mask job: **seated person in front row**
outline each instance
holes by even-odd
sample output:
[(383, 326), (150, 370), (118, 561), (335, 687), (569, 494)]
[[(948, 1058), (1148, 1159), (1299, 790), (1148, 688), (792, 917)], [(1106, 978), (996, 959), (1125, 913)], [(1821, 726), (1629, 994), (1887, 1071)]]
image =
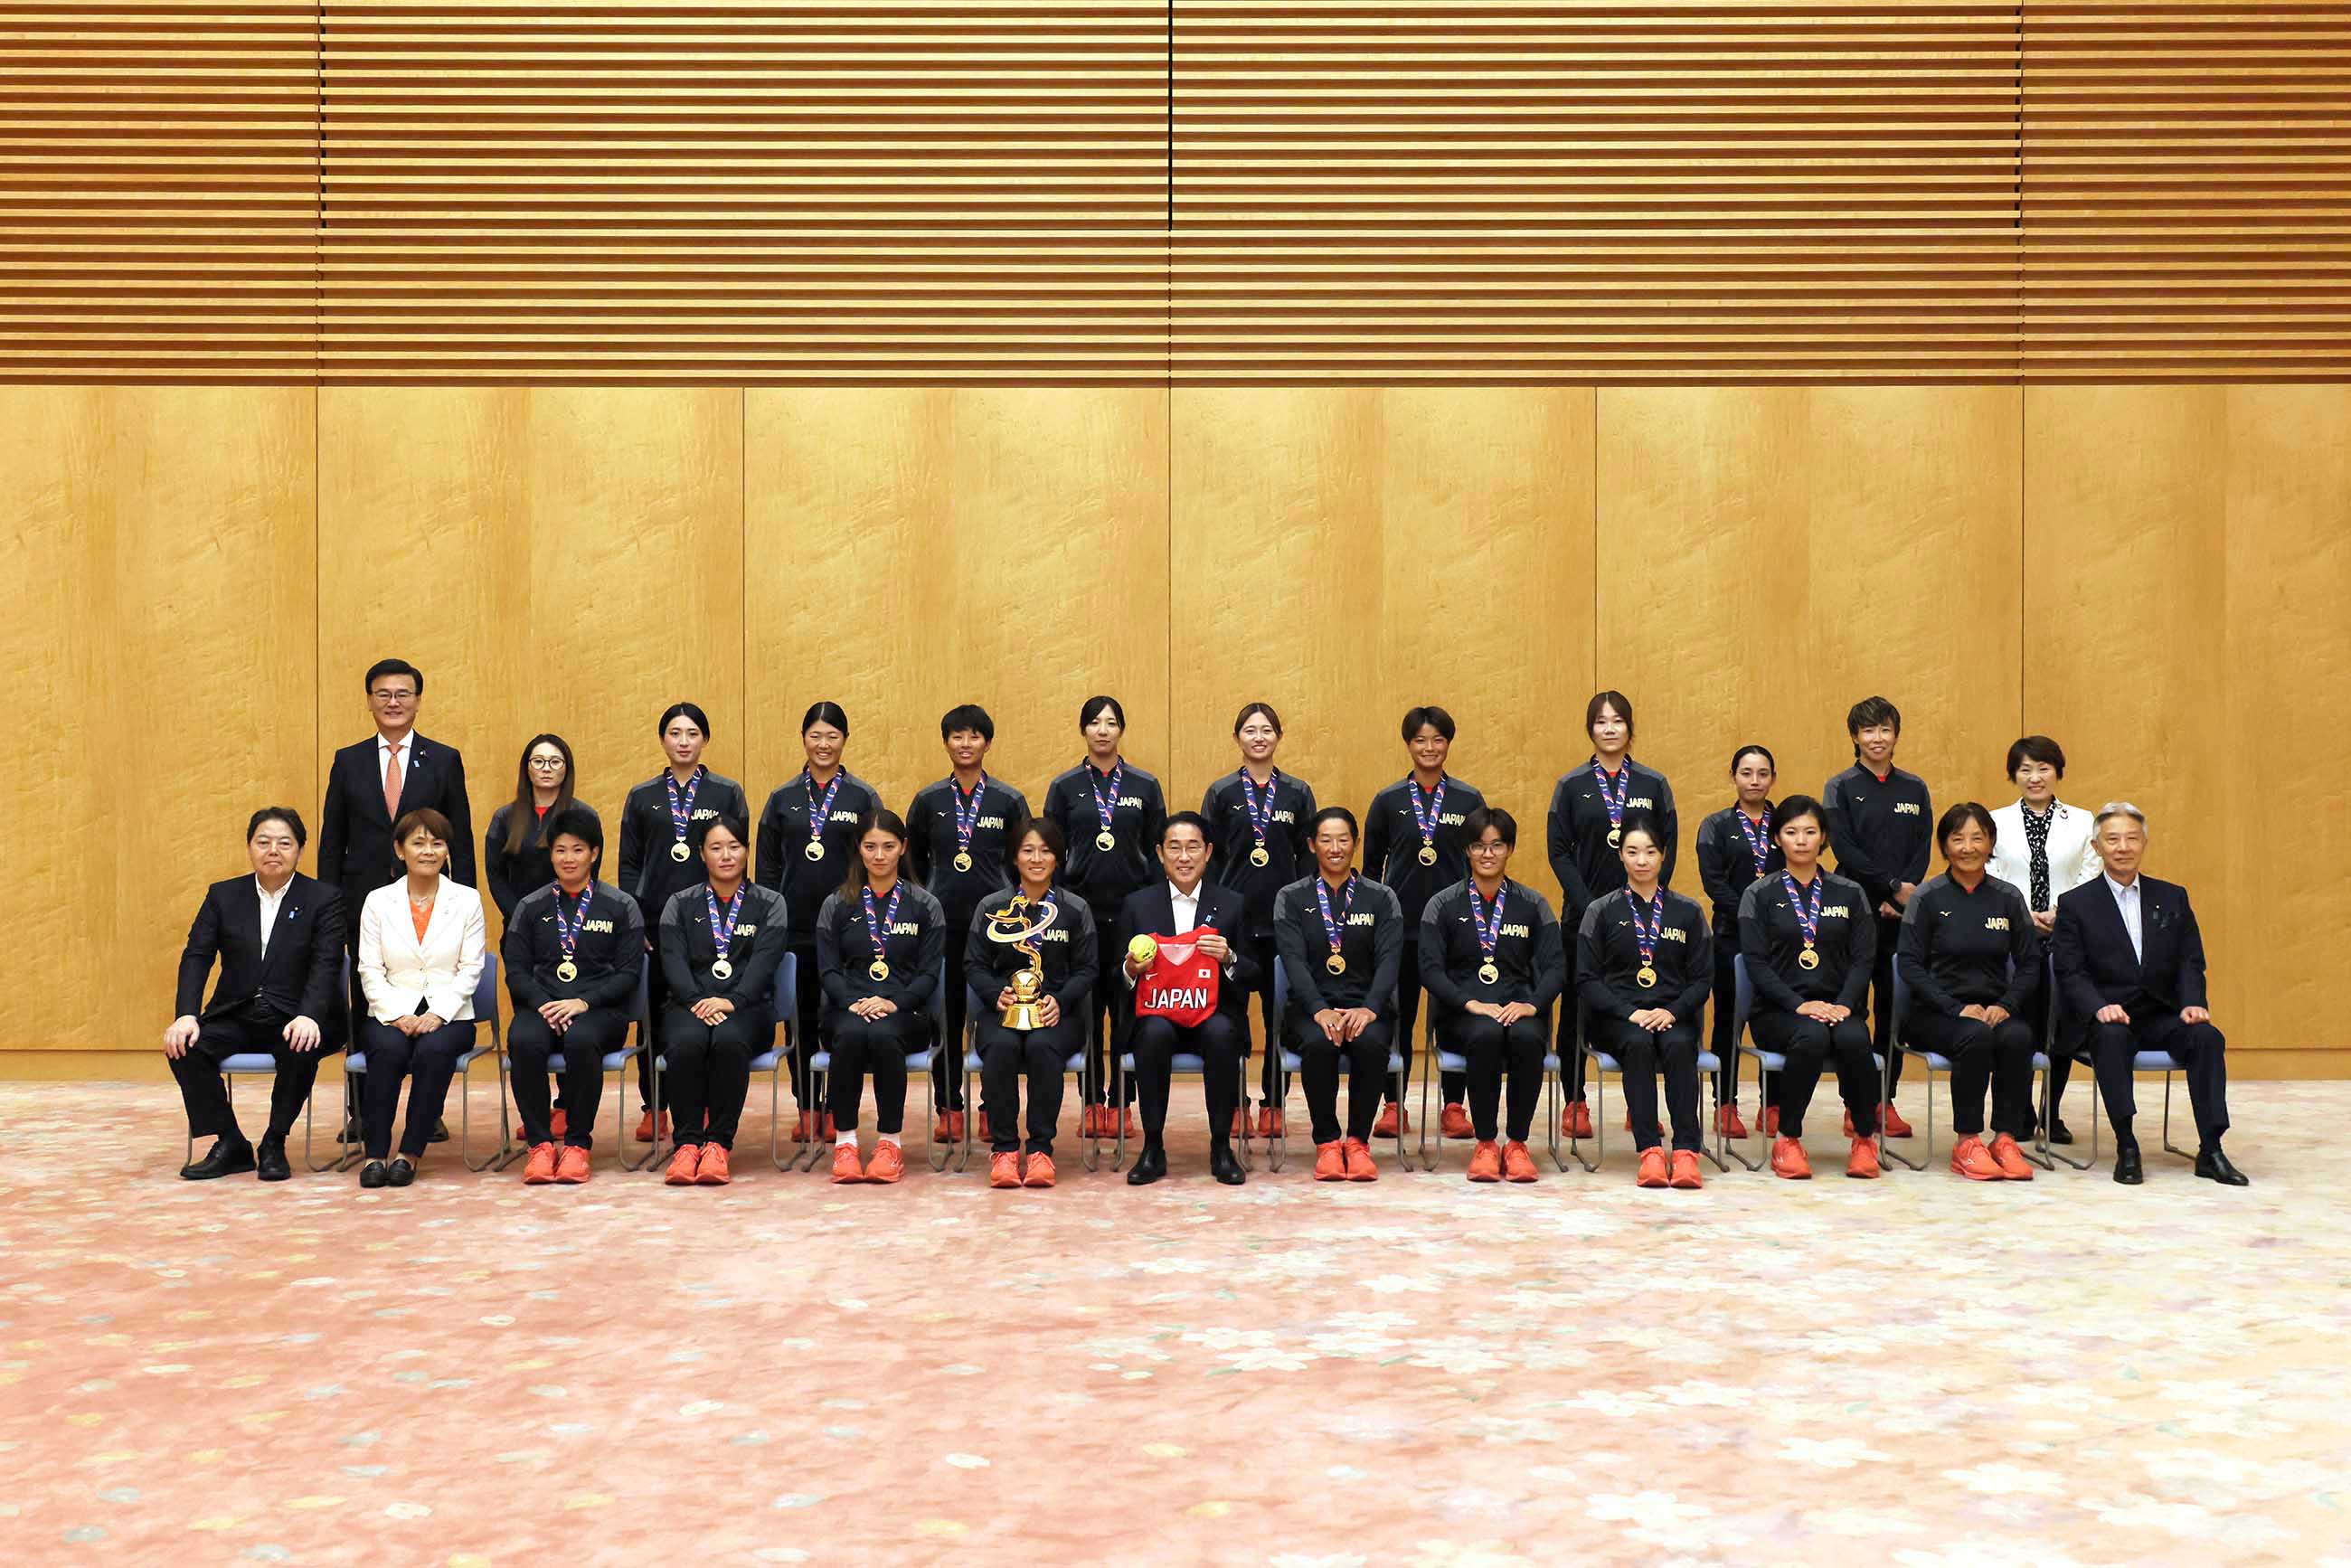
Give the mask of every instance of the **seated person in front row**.
[[(1642, 1187), (1695, 1189), (1703, 1186), (1698, 1152), (1703, 1144), (1698, 1064), (1705, 1005), (1713, 980), (1711, 936), (1706, 911), (1693, 900), (1660, 886), (1667, 837), (1654, 815), (1634, 810), (1622, 819), (1619, 852), (1627, 884), (1602, 895), (1586, 907), (1577, 936), (1578, 996), (1590, 1011), (1589, 1045), (1618, 1061), (1629, 1121), (1639, 1154), (1635, 1183)], [(1656, 1107), (1656, 1079), (1662, 1070), (1675, 1142), (1670, 1160), (1662, 1146)]]
[[(515, 1011), (507, 1040), (513, 1068), (513, 1091), (528, 1153), (523, 1177), (527, 1185), (585, 1183), (590, 1177), (592, 1140), (604, 1080), (602, 1057), (624, 1045), (645, 958), (643, 920), (634, 901), (611, 884), (591, 879), (591, 870), (604, 847), (601, 821), (593, 810), (577, 803), (550, 811), (538, 836), (551, 862), (553, 880), (520, 895), (510, 913), (501, 944), (507, 981)], [(569, 1115), (559, 1150), (549, 1097), (549, 1061), (558, 1053), (565, 1057), (564, 1096)]]
[[(1125, 897), (1117, 929), (1128, 946), (1120, 971), (1128, 999), (1127, 1052), (1133, 1056), (1145, 1143), (1126, 1179), (1135, 1186), (1155, 1182), (1167, 1174), (1164, 1141), (1175, 1054), (1196, 1054), (1203, 1059), (1212, 1176), (1223, 1185), (1242, 1185), (1246, 1176), (1228, 1143), (1241, 1091), (1239, 1077), (1249, 1046), (1245, 1004), (1256, 979), (1256, 967), (1228, 938), (1242, 928), (1245, 917), (1242, 895), (1205, 880), (1210, 855), (1207, 821), (1196, 812), (1181, 810), (1160, 824), (1157, 851), (1164, 876)], [(1161, 989), (1176, 969), (1209, 967), (1217, 977), (1215, 1007), (1195, 1023), (1134, 1010), (1148, 990)], [(1179, 961), (1181, 938), (1200, 933)]]
[[(191, 1138), (215, 1137), (208, 1154), (181, 1168), (183, 1179), (204, 1180), (249, 1170), (266, 1181), (286, 1180), (291, 1173), (284, 1145), (293, 1121), (308, 1103), (322, 1049), (322, 1022), (334, 1023), (346, 930), (340, 892), (296, 871), (307, 833), (296, 810), (271, 806), (255, 813), (248, 823), (247, 852), (254, 872), (211, 885), (191, 927), (179, 967), (174, 1019), (162, 1042), (186, 1110)], [(269, 1118), (257, 1151), (240, 1130), (220, 1075), (220, 1063), (231, 1054), (268, 1053), (276, 1061)], [(203, 986), (217, 956), (222, 975), (209, 1004), (203, 1003)]]
[[(1550, 1039), (1549, 1009), (1565, 989), (1567, 976), (1562, 934), (1552, 908), (1540, 894), (1505, 875), (1516, 841), (1517, 823), (1506, 809), (1481, 807), (1468, 813), (1461, 828), (1470, 877), (1437, 892), (1424, 908), (1416, 952), (1422, 985), (1431, 998), (1432, 1028), (1440, 1045), (1466, 1059), (1468, 1107), (1476, 1140), (1467, 1173), (1470, 1182), (1533, 1182), (1538, 1171), (1525, 1143), (1542, 1088), (1543, 1062)], [(1508, 1074), (1508, 1118), (1498, 1130), (1497, 1116)], [(1497, 1130), (1508, 1134), (1498, 1147)]]
[[(1391, 889), (1352, 870), (1358, 836), (1357, 820), (1346, 807), (1330, 806), (1314, 812), (1308, 827), (1316, 872), (1280, 889), (1274, 904), (1274, 945), (1288, 984), (1285, 1030), (1300, 1058), (1316, 1154), (1315, 1180), (1367, 1182), (1377, 1179), (1377, 1166), (1367, 1144), (1383, 1100), (1393, 1048), (1405, 934), (1401, 904)], [(1337, 1108), (1341, 1062), (1346, 1064), (1348, 1107), (1343, 1140)]]
[[(449, 820), (435, 809), (423, 808), (404, 812), (394, 828), (394, 851), (407, 874), (367, 894), (361, 907), (357, 973), (368, 1012), (356, 1037), (367, 1061), (359, 1092), (366, 1157), (359, 1180), (361, 1187), (407, 1186), (440, 1118), (458, 1060), (473, 1044), (475, 1033), (474, 998), (486, 956), (486, 933), (481, 895), (446, 875), (454, 843)], [(405, 1128), (396, 1155), (391, 1143), (402, 1078), (413, 1078)]]
[[(839, 1184), (893, 1184), (904, 1171), (902, 1144), (909, 1057), (936, 1045), (930, 1009), (941, 980), (946, 949), (946, 911), (931, 894), (900, 876), (908, 834), (902, 819), (885, 808), (868, 808), (857, 826), (857, 855), (841, 889), (825, 896), (816, 918), (816, 950), (825, 1004), (819, 1026), (830, 1052), (829, 1112), (837, 1129), (831, 1179)], [(877, 1138), (871, 1160), (861, 1162), (858, 1130), (866, 1078), (872, 1081)]]
[[(950, 980), (967, 987), (979, 1004), (972, 1021), (974, 1051), (981, 1064), (983, 1125), (990, 1140), (990, 1188), (1050, 1188), (1057, 1182), (1051, 1150), (1064, 1094), (1066, 1062), (1086, 1045), (1086, 1010), (1096, 982), (1100, 941), (1091, 909), (1082, 898), (1059, 884), (1067, 844), (1060, 826), (1050, 818), (1037, 817), (1020, 825), (1010, 857), (1013, 884), (978, 900), (965, 942), (963, 976)], [(1030, 964), (1031, 954), (1043, 978), (1033, 1029), (1015, 1029), (1003, 1022), (1005, 1009), (1016, 1004), (1015, 977)], [(1025, 1071), (1029, 1087), (1026, 1159), (1022, 1147), (1018, 1086)], [(1023, 926), (1033, 934), (1026, 943), (1010, 939)]]
[(729, 808), (693, 823), (686, 840), (705, 878), (669, 895), (659, 916), (656, 961), (663, 967), (665, 1007), (660, 1035), (665, 1064), (661, 1086), (674, 1114), (676, 1146), (664, 1176), (669, 1186), (724, 1186), (731, 1181), (731, 1146), (748, 1090), (750, 1061), (767, 1050), (774, 1038), (774, 977), (790, 946), (784, 895), (749, 881), (752, 841), (747, 821)]
[(1856, 1014), (1875, 972), (1876, 915), (1860, 883), (1824, 871), (1818, 862), (1826, 837), (1824, 809), (1813, 798), (1797, 793), (1780, 801), (1774, 834), (1785, 860), (1782, 872), (1751, 883), (1741, 896), (1739, 914), (1740, 943), (1753, 996), (1750, 1027), (1757, 1045), (1787, 1060), (1768, 1102), (1782, 1111), (1770, 1167), (1783, 1179), (1809, 1179), (1813, 1172), (1802, 1142), (1804, 1119), (1824, 1063), (1834, 1061), (1844, 1103), (1851, 1144), (1846, 1176), (1875, 1180), (1882, 1171), (1874, 1144), (1882, 1087), (1867, 1027)]
[(2184, 887), (2138, 874), (2147, 838), (2145, 815), (2128, 801), (2107, 802), (2094, 821), (2094, 846), (2105, 867), (2104, 874), (2060, 896), (2052, 944), (2066, 1030), (2091, 1050), (2097, 1084), (2117, 1137), (2114, 1180), (2130, 1186), (2143, 1181), (2143, 1167), (2134, 1131), (2133, 1057), (2137, 1051), (2164, 1051), (2182, 1062), (2200, 1144), (2194, 1174), (2230, 1186), (2250, 1185), (2220, 1148), (2228, 1126), (2223, 1037), (2207, 1011), (2205, 962), (2198, 925)]

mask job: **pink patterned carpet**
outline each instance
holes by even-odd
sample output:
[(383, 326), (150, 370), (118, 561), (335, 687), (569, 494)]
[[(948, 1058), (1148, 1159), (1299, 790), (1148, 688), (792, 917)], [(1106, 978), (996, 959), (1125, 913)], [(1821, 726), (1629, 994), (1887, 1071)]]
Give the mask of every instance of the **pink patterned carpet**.
[(1457, 1144), (1443, 1175), (1317, 1186), (1295, 1145), (1288, 1171), (1227, 1190), (1207, 1179), (1196, 1099), (1179, 1092), (1174, 1178), (1144, 1192), (1066, 1157), (1059, 1191), (994, 1193), (974, 1174), (841, 1190), (746, 1154), (732, 1188), (674, 1190), (602, 1165), (580, 1190), (465, 1174), (444, 1145), (409, 1191), (360, 1194), (351, 1175), (183, 1184), (177, 1100), (168, 1086), (0, 1085), (0, 1535), (8, 1563), (451, 1564), (868, 1562), (1399, 1564), (1761, 1563), (2351, 1563), (2351, 1240), (2335, 1155), (2309, 1157), (2351, 1114), (2351, 1083), (2240, 1085), (2231, 1151), (2256, 1185), (2225, 1192), (2154, 1148), (2142, 1189), (2064, 1170), (2029, 1185), (1971, 1186), (1944, 1172), (1796, 1185), (1735, 1170), (1696, 1194), (1635, 1190), (1629, 1140), (1612, 1131), (1609, 1167), (1519, 1188), (1468, 1186)]

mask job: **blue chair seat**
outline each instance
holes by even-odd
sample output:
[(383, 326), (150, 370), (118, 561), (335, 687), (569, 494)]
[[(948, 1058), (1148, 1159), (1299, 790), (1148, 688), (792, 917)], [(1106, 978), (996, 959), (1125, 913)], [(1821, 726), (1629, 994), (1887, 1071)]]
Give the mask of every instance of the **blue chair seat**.
[[(635, 1051), (626, 1049), (604, 1053), (601, 1059), (600, 1067), (604, 1072), (615, 1072), (622, 1069)], [(559, 1074), (567, 1070), (567, 1059), (563, 1053), (556, 1052), (549, 1056), (549, 1068), (551, 1072)]]
[(751, 1060), (747, 1066), (748, 1071), (755, 1073), (775, 1071), (784, 1061), (783, 1052), (771, 1049)]
[[(1593, 1063), (1605, 1071), (1622, 1075), (1623, 1070), (1617, 1059), (1606, 1052), (1588, 1050), (1586, 1053)], [(1721, 1064), (1719, 1057), (1709, 1051), (1701, 1051), (1696, 1060), (1696, 1068), (1702, 1072), (1711, 1072), (1719, 1070)]]
[(239, 1052), (225, 1057), (219, 1069), (223, 1074), (275, 1074), (276, 1060), (272, 1054), (264, 1052)]
[(2184, 1065), (2168, 1052), (2158, 1051), (2141, 1051), (2135, 1053), (2132, 1064), (2134, 1071), (2173, 1071), (2182, 1070)]

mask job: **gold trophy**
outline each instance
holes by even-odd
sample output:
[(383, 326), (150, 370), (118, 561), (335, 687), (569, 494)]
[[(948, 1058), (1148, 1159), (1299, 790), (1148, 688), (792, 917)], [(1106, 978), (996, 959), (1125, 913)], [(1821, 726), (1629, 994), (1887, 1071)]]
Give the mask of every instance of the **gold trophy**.
[[(1016, 892), (1010, 905), (987, 915), (987, 939), (1010, 945), (1029, 958), (1026, 966), (1014, 973), (1009, 983), (1015, 998), (999, 1015), (1004, 1028), (1030, 1031), (1044, 1026), (1040, 1005), (1045, 990), (1043, 970), (1037, 938), (1056, 922), (1059, 908), (1049, 901), (1041, 905), (1031, 905), (1024, 894)], [(1031, 910), (1041, 907), (1041, 918), (1030, 921)]]

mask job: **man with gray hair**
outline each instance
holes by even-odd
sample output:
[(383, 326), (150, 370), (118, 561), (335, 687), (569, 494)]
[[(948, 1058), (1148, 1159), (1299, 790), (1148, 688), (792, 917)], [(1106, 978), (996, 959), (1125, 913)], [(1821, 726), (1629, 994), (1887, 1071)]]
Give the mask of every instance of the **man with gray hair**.
[(2148, 836), (2145, 813), (2129, 801), (2106, 802), (2095, 818), (2093, 841), (2105, 873), (2060, 897), (2053, 937), (2054, 967), (2064, 1011), (2091, 1053), (2097, 1084), (2118, 1138), (2113, 1179), (2128, 1186), (2141, 1183), (2144, 1171), (2134, 1131), (2134, 1056), (2140, 1051), (2167, 1051), (2184, 1069), (2200, 1145), (2195, 1166), (2196, 1176), (2236, 1187), (2250, 1185), (2220, 1149), (2228, 1123), (2223, 1037), (2208, 1012), (2204, 950), (2185, 888), (2138, 873)]

